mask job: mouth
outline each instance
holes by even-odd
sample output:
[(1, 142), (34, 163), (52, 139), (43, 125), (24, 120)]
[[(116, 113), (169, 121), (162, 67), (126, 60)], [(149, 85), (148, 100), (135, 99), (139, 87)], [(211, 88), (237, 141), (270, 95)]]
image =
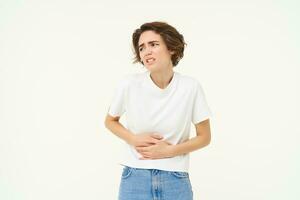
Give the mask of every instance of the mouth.
[(146, 58), (146, 63), (149, 64), (153, 64), (155, 62), (155, 58), (148, 58), (147, 60)]

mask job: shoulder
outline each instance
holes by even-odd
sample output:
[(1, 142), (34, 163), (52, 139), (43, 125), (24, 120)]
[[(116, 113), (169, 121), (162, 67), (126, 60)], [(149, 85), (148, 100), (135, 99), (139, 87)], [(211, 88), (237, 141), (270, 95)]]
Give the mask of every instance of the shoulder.
[(142, 73), (135, 73), (127, 74), (123, 77), (123, 81), (128, 83), (131, 84), (132, 84), (142, 81), (143, 79), (146, 75), (146, 73), (144, 72), (140, 72)]
[(122, 88), (128, 87), (132, 85), (136, 85), (137, 84), (141, 81), (142, 81), (143, 77), (144, 77), (144, 73), (130, 73), (132, 74), (127, 74), (125, 75), (119, 80), (118, 85), (120, 87), (124, 87)]
[(180, 74), (182, 73), (177, 73), (180, 81), (181, 83), (182, 84), (194, 89), (198, 88), (200, 86), (201, 88), (201, 84), (200, 82), (196, 77), (188, 75)]

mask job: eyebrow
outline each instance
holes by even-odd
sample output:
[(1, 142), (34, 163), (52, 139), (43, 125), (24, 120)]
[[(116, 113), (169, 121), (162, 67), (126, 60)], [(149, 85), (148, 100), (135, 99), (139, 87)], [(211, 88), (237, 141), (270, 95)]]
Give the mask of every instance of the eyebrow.
[[(156, 42), (160, 42), (158, 41), (149, 41), (148, 44), (151, 43)], [(139, 45), (139, 48), (145, 44), (143, 43)]]

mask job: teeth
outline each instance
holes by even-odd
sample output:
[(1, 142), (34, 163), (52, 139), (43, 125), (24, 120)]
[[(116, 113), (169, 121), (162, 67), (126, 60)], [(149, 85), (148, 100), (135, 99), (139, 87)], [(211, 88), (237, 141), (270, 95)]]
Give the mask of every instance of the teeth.
[(155, 60), (152, 58), (150, 59), (145, 60), (148, 62), (151, 62)]

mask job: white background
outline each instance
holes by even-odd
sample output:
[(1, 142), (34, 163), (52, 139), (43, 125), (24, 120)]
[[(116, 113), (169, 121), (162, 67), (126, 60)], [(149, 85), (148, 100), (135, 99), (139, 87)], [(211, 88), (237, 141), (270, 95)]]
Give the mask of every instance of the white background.
[(300, 199), (300, 161), (299, 157), (300, 111), (300, 58), (300, 4), (296, 1), (270, 1), (266, 0), (246, 1), (170, 1), (76, 1), (58, 0), (44, 1), (0, 0), (0, 200), (100, 200), (116, 200), (121, 171), (118, 160), (122, 154), (123, 142), (104, 127), (104, 120), (115, 87), (119, 79), (127, 74), (145, 71), (140, 64), (132, 64), (133, 55), (131, 44), (131, 35), (142, 23), (160, 20), (173, 25), (185, 38), (187, 45), (184, 57), (174, 71), (197, 78), (203, 86), (207, 100), (214, 115), (211, 120), (212, 140), (210, 145), (191, 154), (190, 174), (195, 200), (296, 200)]

